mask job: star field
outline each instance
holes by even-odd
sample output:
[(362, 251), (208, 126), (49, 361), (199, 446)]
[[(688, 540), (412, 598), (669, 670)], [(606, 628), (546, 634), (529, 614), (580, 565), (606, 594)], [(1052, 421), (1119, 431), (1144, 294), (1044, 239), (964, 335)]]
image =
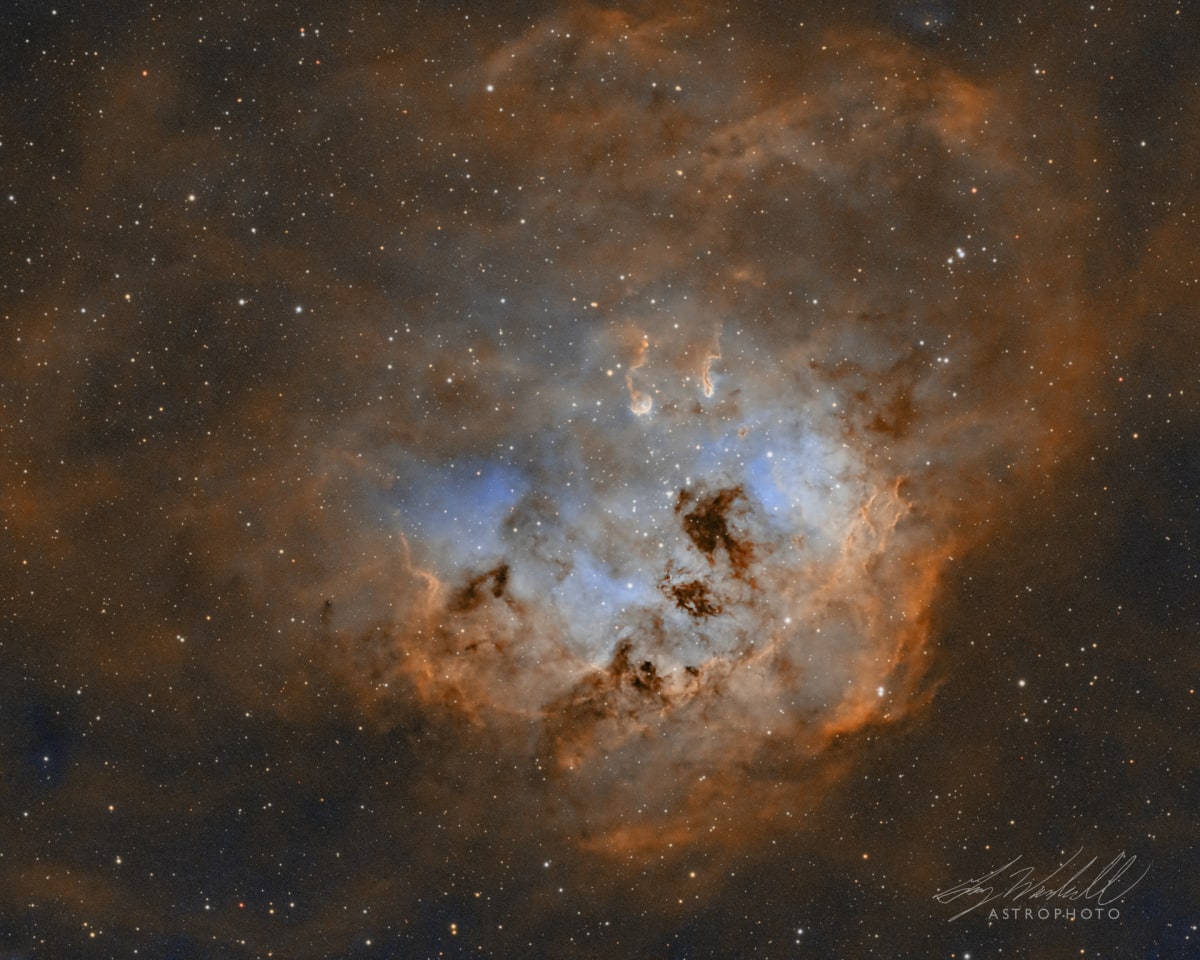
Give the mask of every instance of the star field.
[(310, 5), (12, 4), (5, 14), (0, 144), (0, 783), (0, 949), (9, 957), (1183, 957), (1197, 955), (1195, 696), (1200, 578), (1198, 310), (1196, 15), (1184, 5), (1052, 5), (1023, 9), (882, 0), (855, 8), (678, 4)]

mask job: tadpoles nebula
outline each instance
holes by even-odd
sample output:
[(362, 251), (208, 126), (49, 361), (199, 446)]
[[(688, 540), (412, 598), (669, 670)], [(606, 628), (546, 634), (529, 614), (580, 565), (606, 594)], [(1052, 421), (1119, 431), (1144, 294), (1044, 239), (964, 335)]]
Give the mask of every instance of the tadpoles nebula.
[[(373, 476), (381, 526), (400, 546), (376, 590), (388, 608), (339, 615), (358, 583), (329, 587), (331, 632), (356, 668), (346, 681), (386, 708), (389, 690), (413, 690), (541, 758), (573, 801), (570, 812), (594, 848), (625, 851), (712, 837), (714, 796), (769, 820), (776, 789), (755, 786), (755, 762), (816, 792), (830, 772), (819, 760), (836, 736), (901, 720), (928, 698), (929, 614), (943, 572), (1004, 504), (1003, 488), (1049, 467), (1070, 426), (1064, 402), (1091, 346), (1063, 237), (1076, 218), (1014, 148), (1013, 127), (1027, 121), (1003, 92), (929, 61), (902, 43), (839, 31), (801, 31), (799, 46), (765, 59), (733, 54), (693, 18), (584, 10), (538, 22), (467, 70), (447, 77), (441, 109), (425, 111), (420, 141), (438, 143), (444, 202), (421, 213), (409, 262), (454, 264), (419, 301), (388, 308), (403, 360), (380, 377), (398, 399), (355, 423), (350, 442)], [(1062, 222), (1048, 227), (1039, 208), (1058, 204)], [(488, 215), (461, 220), (458, 198)]]
[[(1195, 693), (1181, 636), (1194, 634), (1195, 510), (1195, 234), (1196, 86), (1157, 76), (1157, 54), (1191, 64), (1181, 8), (1118, 13), (1041, 6), (1009, 21), (981, 5), (874, 3), (857, 10), (671, 3), (322, 6), (269, 3), (167, 14), (153, 4), (32, 6), (0, 71), (14, 83), (0, 129), (7, 264), (0, 286), (10, 350), (0, 361), (0, 551), (7, 560), (0, 638), (0, 805), (13, 812), (0, 854), (0, 947), (68, 942), (84, 956), (101, 918), (118, 934), (100, 946), (148, 955), (409, 956), (585, 956), (785, 956), (805, 928), (813, 956), (1020, 954), (1027, 932), (992, 929), (959, 943), (931, 893), (1020, 854), (1052, 864), (1060, 849), (1111, 830), (1113, 848), (1185, 851), (1189, 773), (1179, 732)], [(1113, 952), (1097, 940), (1038, 940), (1057, 955)], [(1179, 934), (1194, 897), (1162, 882)]]

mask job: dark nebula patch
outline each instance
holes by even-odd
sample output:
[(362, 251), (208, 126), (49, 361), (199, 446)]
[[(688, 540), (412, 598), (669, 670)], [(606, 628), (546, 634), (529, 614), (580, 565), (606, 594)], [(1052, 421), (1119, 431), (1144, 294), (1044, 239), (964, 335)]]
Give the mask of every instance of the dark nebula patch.
[(747, 580), (754, 557), (754, 544), (745, 536), (737, 531), (735, 523), (745, 515), (748, 506), (743, 486), (737, 485), (707, 493), (697, 493), (687, 489), (680, 490), (675, 503), (675, 514), (681, 516), (683, 530), (693, 545), (708, 561), (710, 565), (715, 565), (719, 550), (724, 552), (734, 577)]
[[(873, 413), (867, 424), (867, 429), (873, 432), (898, 439), (904, 439), (917, 421), (917, 411), (911, 396), (905, 391), (901, 390)], [(870, 401), (867, 394), (859, 397), (865, 403)]]
[(641, 662), (631, 674), (631, 682), (635, 688), (653, 694), (662, 693), (662, 679), (658, 675), (657, 670), (653, 662), (647, 660)]
[(466, 612), (476, 608), (487, 601), (488, 595), (495, 600), (504, 597), (509, 578), (509, 566), (502, 563), (487, 571), (471, 576), (467, 583), (460, 588), (449, 601), (449, 610), (453, 612)]
[(690, 579), (680, 580), (672, 578), (671, 568), (659, 582), (659, 589), (674, 602), (678, 608), (697, 618), (704, 618), (716, 616), (722, 613), (724, 609), (723, 605), (715, 595), (707, 582), (700, 579)]

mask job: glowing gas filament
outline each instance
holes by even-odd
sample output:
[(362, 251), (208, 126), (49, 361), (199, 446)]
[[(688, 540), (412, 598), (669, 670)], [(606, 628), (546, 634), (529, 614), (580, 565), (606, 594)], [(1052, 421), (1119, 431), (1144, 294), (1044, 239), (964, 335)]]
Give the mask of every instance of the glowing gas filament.
[(626, 383), (630, 396), (630, 409), (635, 415), (642, 416), (648, 414), (653, 406), (653, 400), (649, 393), (640, 390), (635, 387), (633, 379), (633, 372), (646, 364), (646, 359), (649, 347), (649, 340), (647, 336), (643, 335), (625, 377)]
[(713, 361), (721, 359), (719, 340), (719, 332), (714, 335), (713, 344), (709, 352), (705, 357), (702, 366), (701, 377), (703, 393), (706, 398), (711, 398), (714, 393), (714, 386), (711, 377), (711, 369)]

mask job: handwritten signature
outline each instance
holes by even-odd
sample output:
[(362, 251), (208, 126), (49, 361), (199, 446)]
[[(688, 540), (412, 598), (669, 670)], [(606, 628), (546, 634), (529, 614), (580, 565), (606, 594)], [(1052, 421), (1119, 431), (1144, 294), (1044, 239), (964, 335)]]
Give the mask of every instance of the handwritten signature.
[(1135, 879), (1128, 881), (1125, 875), (1134, 870), (1138, 858), (1122, 851), (1096, 872), (1092, 871), (1101, 859), (1095, 856), (1083, 863), (1081, 849), (1040, 880), (1032, 879), (1036, 868), (1016, 865), (1023, 859), (1019, 856), (989, 873), (938, 892), (932, 898), (943, 904), (970, 904), (949, 919), (953, 921), (981, 907), (999, 900), (1008, 902), (1025, 901), (1077, 900), (1093, 901), (1096, 906), (1105, 906), (1121, 899), (1143, 879), (1151, 868), (1148, 864)]

